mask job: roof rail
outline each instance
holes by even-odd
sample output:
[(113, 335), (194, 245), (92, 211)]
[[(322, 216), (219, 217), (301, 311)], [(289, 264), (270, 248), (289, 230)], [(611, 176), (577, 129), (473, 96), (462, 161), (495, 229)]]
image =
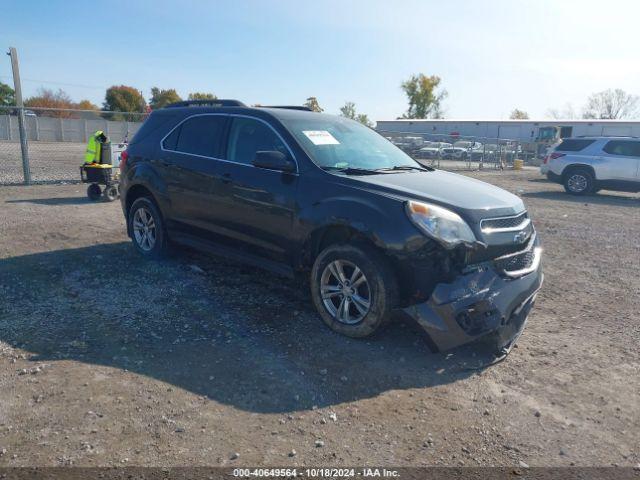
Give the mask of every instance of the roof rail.
[(313, 111), (312, 109), (306, 106), (295, 106), (297, 105), (289, 106), (278, 106), (280, 105), (272, 106), (262, 106), (261, 104), (260, 108), (266, 108), (287, 109), (295, 110), (308, 111)]
[(191, 107), (199, 106), (202, 107), (242, 107), (247, 106), (240, 101), (231, 99), (206, 99), (204, 100), (189, 100), (177, 102), (168, 105), (164, 108)]

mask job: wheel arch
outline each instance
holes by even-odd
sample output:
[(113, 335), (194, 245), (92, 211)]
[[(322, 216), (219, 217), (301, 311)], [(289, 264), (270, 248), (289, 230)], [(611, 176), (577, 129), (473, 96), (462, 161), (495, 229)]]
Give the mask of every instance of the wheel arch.
[(127, 234), (131, 237), (131, 233), (128, 219), (129, 217), (129, 212), (134, 202), (138, 199), (144, 197), (150, 198), (158, 210), (161, 216), (163, 215), (162, 211), (157, 200), (150, 189), (146, 186), (142, 184), (134, 184), (128, 188), (126, 193), (125, 200), (125, 208), (127, 223)]
[(375, 245), (362, 232), (352, 226), (343, 224), (331, 224), (318, 227), (309, 234), (304, 242), (301, 261), (303, 267), (310, 267), (320, 252), (329, 246), (334, 244), (354, 241), (365, 242), (373, 246)]
[(588, 171), (593, 176), (594, 180), (597, 180), (596, 175), (595, 169), (590, 165), (577, 163), (579, 164), (571, 164), (566, 166), (563, 170), (561, 174), (562, 182), (566, 179), (567, 175), (573, 171), (583, 169)]
[(317, 228), (310, 233), (304, 243), (298, 267), (299, 270), (310, 270), (313, 265), (315, 260), (322, 251), (332, 245), (348, 243), (354, 245), (364, 245), (377, 251), (383, 257), (387, 260), (396, 276), (400, 275), (397, 259), (393, 256), (380, 244), (380, 240), (358, 229), (351, 225), (343, 224), (329, 224)]

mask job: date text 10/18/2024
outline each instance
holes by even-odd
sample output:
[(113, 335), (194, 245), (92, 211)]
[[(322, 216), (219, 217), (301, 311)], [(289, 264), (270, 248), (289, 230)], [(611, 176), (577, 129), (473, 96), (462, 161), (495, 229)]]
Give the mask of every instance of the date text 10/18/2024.
[(242, 477), (246, 478), (253, 477), (284, 477), (329, 478), (348, 478), (352, 477), (373, 478), (396, 478), (400, 476), (397, 470), (381, 468), (364, 468), (360, 469), (350, 468), (305, 468), (301, 469), (293, 468), (237, 468), (233, 470), (233, 477)]

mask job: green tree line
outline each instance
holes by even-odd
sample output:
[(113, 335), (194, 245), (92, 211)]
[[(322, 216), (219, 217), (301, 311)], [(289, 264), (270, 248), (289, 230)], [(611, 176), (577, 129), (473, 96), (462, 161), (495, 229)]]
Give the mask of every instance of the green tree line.
[[(120, 119), (139, 120), (150, 110), (162, 108), (170, 104), (183, 100), (175, 89), (151, 88), (148, 103), (140, 89), (125, 85), (114, 85), (106, 90), (104, 103), (100, 107), (85, 99), (75, 103), (67, 93), (60, 89), (56, 91), (44, 88), (39, 89), (36, 94), (24, 100), (25, 107), (46, 111), (46, 115), (64, 118), (79, 116), (77, 112), (63, 110), (83, 110), (96, 116), (101, 115), (115, 120)], [(407, 99), (407, 109), (399, 118), (413, 119), (436, 118), (444, 118), (444, 101), (449, 94), (441, 85), (441, 78), (435, 75), (427, 75), (420, 73), (412, 75), (399, 85)], [(605, 119), (615, 119), (636, 118), (640, 112), (638, 108), (640, 101), (639, 97), (628, 93), (620, 89), (611, 89), (589, 95), (582, 113), (582, 118)], [(365, 113), (358, 112), (354, 102), (348, 101), (338, 110), (341, 116), (352, 119), (370, 127), (374, 124)], [(15, 106), (15, 91), (8, 85), (0, 81), (0, 106)], [(217, 95), (207, 92), (192, 92), (187, 95), (187, 100), (215, 100)], [(316, 96), (309, 96), (303, 104), (313, 111), (320, 112), (324, 111)], [(574, 119), (575, 115), (572, 107), (565, 113), (550, 109), (547, 115), (553, 118), (565, 117)], [(526, 111), (515, 108), (509, 116), (513, 119), (526, 119), (530, 116)], [(126, 115), (120, 112), (140, 112), (140, 115)]]

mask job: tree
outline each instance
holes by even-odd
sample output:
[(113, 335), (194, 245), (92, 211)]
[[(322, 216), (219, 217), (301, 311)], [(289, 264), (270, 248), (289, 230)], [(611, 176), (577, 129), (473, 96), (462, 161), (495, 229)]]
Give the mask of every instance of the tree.
[(358, 114), (355, 119), (355, 120), (364, 125), (371, 128), (373, 127), (373, 123), (368, 117), (368, 115), (364, 114)]
[(571, 103), (566, 103), (563, 109), (552, 108), (547, 111), (547, 116), (554, 119), (575, 119), (577, 116), (574, 108)]
[(73, 107), (83, 111), (77, 112), (77, 116), (82, 119), (100, 119), (100, 111), (99, 107), (88, 100), (84, 99), (73, 106)]
[(346, 118), (353, 119), (355, 119), (357, 114), (356, 112), (355, 103), (353, 102), (346, 102), (344, 106), (340, 108), (340, 115)]
[(346, 118), (352, 119), (357, 121), (368, 127), (372, 127), (373, 123), (371, 122), (366, 114), (358, 114), (354, 102), (346, 102), (344, 106), (340, 108), (340, 115)]
[(156, 87), (151, 87), (151, 97), (149, 103), (150, 107), (155, 110), (165, 107), (167, 105), (181, 101), (182, 99), (178, 94), (175, 89), (170, 89), (164, 90)]
[(317, 112), (322, 112), (323, 110), (319, 105), (318, 101), (316, 97), (310, 96), (312, 97), (308, 97), (304, 105), (305, 106), (311, 109), (312, 111)]
[(527, 112), (516, 108), (516, 109), (512, 110), (512, 111), (509, 118), (515, 120), (520, 120), (529, 119), (529, 116)]
[[(130, 86), (121, 85), (119, 86), (113, 86), (106, 90), (105, 101), (103, 104), (103, 110), (109, 112), (145, 112), (146, 102), (140, 91)], [(127, 119), (131, 121), (139, 121), (143, 119), (144, 115), (105, 115), (105, 118), (116, 120), (122, 120)]]
[(15, 105), (15, 93), (13, 89), (7, 84), (0, 82), (0, 106), (10, 106)]
[(440, 77), (436, 76), (427, 76), (421, 73), (417, 75), (413, 75), (406, 81), (401, 84), (401, 87), (407, 96), (409, 105), (407, 112), (403, 116), (403, 118), (417, 119), (428, 118), (442, 118), (443, 114), (441, 104), (448, 94), (446, 90), (437, 91), (441, 81)]
[(72, 112), (58, 110), (61, 109), (73, 109), (75, 105), (67, 93), (60, 89), (56, 92), (50, 89), (40, 88), (37, 94), (25, 100), (24, 105), (27, 107), (37, 109), (36, 114), (59, 118), (73, 118), (77, 116)]
[(608, 89), (591, 95), (588, 99), (583, 115), (584, 119), (619, 119), (632, 118), (638, 114), (638, 96), (629, 94), (621, 89)]
[(99, 107), (90, 101), (86, 99), (82, 100), (75, 105), (75, 109), (76, 108), (80, 110), (87, 110), (98, 111)]
[(194, 92), (188, 94), (188, 100), (216, 100), (217, 96), (212, 93)]

